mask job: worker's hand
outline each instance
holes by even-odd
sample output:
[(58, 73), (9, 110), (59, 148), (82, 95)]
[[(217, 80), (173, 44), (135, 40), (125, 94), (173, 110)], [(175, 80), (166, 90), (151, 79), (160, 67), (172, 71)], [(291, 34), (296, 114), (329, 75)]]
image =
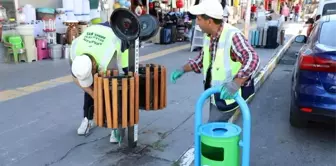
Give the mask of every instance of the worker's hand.
[(91, 89), (87, 91), (90, 93), (88, 93), (94, 100), (94, 92), (93, 88), (89, 88)]
[(223, 100), (232, 99), (237, 95), (238, 95), (238, 90), (239, 92), (240, 86), (234, 81), (230, 81), (232, 82), (224, 83), (221, 89), (220, 98), (221, 99)]
[(179, 69), (175, 70), (175, 71), (171, 73), (170, 80), (171, 82), (175, 84), (177, 79), (181, 77), (184, 73), (183, 69)]

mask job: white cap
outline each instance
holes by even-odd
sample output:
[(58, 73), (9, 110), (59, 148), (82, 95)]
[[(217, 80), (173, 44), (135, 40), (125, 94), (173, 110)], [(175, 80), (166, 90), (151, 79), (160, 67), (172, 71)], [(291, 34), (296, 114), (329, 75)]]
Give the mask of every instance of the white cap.
[(202, 15), (204, 14), (212, 18), (217, 19), (223, 19), (223, 16), (224, 10), (219, 0), (203, 0), (203, 1), (198, 4), (199, 5), (195, 5), (191, 7), (190, 6), (189, 12), (193, 15)]
[(80, 56), (76, 56), (72, 64), (72, 72), (74, 75), (78, 80), (79, 84), (83, 87), (89, 87), (93, 84), (92, 67), (92, 63), (90, 58), (86, 55), (82, 55)]

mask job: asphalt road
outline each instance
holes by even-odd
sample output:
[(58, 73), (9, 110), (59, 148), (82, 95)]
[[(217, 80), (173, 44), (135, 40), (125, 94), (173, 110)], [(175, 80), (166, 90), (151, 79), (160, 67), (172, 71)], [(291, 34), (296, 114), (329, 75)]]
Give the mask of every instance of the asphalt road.
[[(336, 138), (335, 129), (335, 125), (325, 124), (311, 123), (309, 127), (305, 129), (299, 129), (291, 127), (289, 123), (290, 92), (291, 80), (290, 80), (295, 59), (295, 52), (300, 48), (299, 44), (294, 43), (292, 47), (287, 52), (274, 71), (258, 92), (249, 106), (251, 111), (252, 119), (251, 159), (251, 166), (336, 166), (336, 146), (335, 142)], [(237, 124), (241, 124), (240, 120)]]

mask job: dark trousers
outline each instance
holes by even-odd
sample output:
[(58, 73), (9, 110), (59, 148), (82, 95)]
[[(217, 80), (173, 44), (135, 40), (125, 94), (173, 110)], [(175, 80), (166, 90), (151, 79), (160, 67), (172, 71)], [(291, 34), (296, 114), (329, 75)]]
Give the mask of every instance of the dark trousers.
[(93, 119), (94, 107), (94, 101), (92, 97), (87, 93), (85, 91), (84, 96), (84, 108), (83, 106), (84, 112), (84, 117), (86, 117), (89, 119), (87, 120), (91, 120)]
[[(84, 107), (83, 105), (84, 113), (84, 117), (88, 118), (88, 120), (92, 120), (93, 119), (94, 111), (94, 101), (93, 99), (89, 94), (85, 92), (84, 95)], [(128, 68), (123, 68), (124, 73), (127, 74), (128, 72)]]

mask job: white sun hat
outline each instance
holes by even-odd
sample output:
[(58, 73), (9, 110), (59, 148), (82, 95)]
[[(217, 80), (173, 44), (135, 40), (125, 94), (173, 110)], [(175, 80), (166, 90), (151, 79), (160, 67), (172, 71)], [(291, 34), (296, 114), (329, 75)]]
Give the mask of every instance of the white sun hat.
[(82, 55), (80, 56), (76, 56), (73, 61), (71, 69), (73, 74), (78, 80), (79, 84), (84, 88), (89, 87), (93, 84), (92, 67), (92, 63), (90, 58), (86, 55)]
[(203, 0), (203, 1), (198, 4), (199, 5), (195, 5), (191, 7), (190, 6), (189, 12), (193, 15), (202, 15), (204, 14), (212, 18), (217, 19), (223, 19), (223, 16), (224, 10), (221, 4), (218, 0)]

